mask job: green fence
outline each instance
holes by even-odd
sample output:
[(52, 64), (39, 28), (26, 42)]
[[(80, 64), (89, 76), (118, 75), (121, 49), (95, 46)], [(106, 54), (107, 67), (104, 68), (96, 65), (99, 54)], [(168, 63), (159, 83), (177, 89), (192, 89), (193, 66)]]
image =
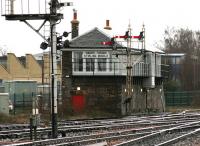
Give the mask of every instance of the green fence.
[[(32, 109), (33, 101), (35, 97), (38, 97), (38, 105), (40, 109), (40, 110), (44, 108), (49, 108), (50, 106), (50, 95), (48, 94), (43, 94), (41, 93), (37, 95), (37, 94), (33, 92), (31, 93), (24, 93), (18, 94), (20, 93), (15, 93), (10, 95), (10, 99), (13, 106), (13, 110), (11, 110), (11, 113), (15, 114), (22, 113), (32, 113)], [(39, 95), (41, 96), (38, 96)]]
[(165, 92), (165, 98), (166, 106), (192, 106), (190, 105), (194, 102), (199, 102), (200, 96), (200, 91), (183, 91), (179, 92)]

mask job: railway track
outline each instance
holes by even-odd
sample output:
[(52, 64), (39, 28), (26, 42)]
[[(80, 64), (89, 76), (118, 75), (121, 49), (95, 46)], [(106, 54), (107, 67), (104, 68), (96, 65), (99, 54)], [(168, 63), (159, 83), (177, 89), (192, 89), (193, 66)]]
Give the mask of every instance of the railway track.
[[(29, 141), (29, 129), (26, 127), (21, 129), (11, 130), (0, 130), (0, 139), (3, 144), (6, 144), (6, 139), (9, 146), (11, 142), (13, 146), (16, 145), (66, 145), (70, 146), (89, 145), (100, 143), (105, 145), (105, 143), (110, 146), (113, 145), (119, 146), (136, 145), (170, 145), (174, 143), (178, 143), (181, 141), (178, 139), (185, 140), (187, 143), (187, 138), (191, 135), (196, 135), (199, 133), (200, 123), (199, 119), (200, 117), (200, 112), (193, 112), (189, 113), (169, 114), (150, 116), (132, 116), (126, 117), (119, 119), (108, 119), (94, 120), (72, 121), (60, 121), (58, 130), (59, 134), (59, 138), (55, 139), (50, 139), (51, 135), (51, 128), (38, 128), (38, 141)], [(6, 138), (6, 134), (7, 135), (11, 136)], [(13, 139), (10, 142), (9, 139)], [(147, 143), (141, 143), (145, 141)], [(185, 135), (189, 133), (189, 135)], [(0, 140), (0, 146), (1, 142)]]
[[(177, 137), (180, 137), (186, 134), (187, 133), (193, 132), (200, 128), (200, 121), (196, 121), (198, 122), (185, 123), (187, 124), (183, 125), (167, 129), (161, 130), (162, 131), (157, 131), (154, 133), (141, 137), (128, 141), (118, 144), (114, 145), (117, 146), (126, 146), (141, 145), (143, 146), (158, 145), (160, 146), (166, 144), (164, 143), (171, 145), (172, 143), (176, 143), (179, 140), (181, 140), (181, 137), (180, 139)], [(177, 139), (176, 141), (172, 139), (176, 139), (174, 137), (178, 138)], [(199, 130), (198, 131), (199, 133)]]
[[(76, 132), (77, 133), (80, 134), (81, 132), (88, 133), (93, 133), (96, 131), (102, 131), (100, 130), (109, 131), (113, 130), (115, 131), (119, 130), (124, 129), (139, 127), (145, 127), (161, 125), (165, 125), (180, 124), (186, 122), (190, 122), (196, 120), (194, 119), (189, 119), (184, 121), (180, 120), (174, 121), (175, 120), (169, 121), (153, 121), (155, 122), (149, 121), (150, 122), (144, 121), (134, 121), (132, 122), (128, 121), (124, 121), (120, 123), (109, 123), (104, 122), (104, 124), (97, 124), (85, 125), (67, 126), (61, 126), (58, 128), (58, 132), (60, 136), (74, 136)], [(30, 129), (23, 129), (19, 130), (12, 130), (0, 131), (0, 139), (13, 138), (11, 139), (18, 138), (29, 138), (29, 133)], [(37, 134), (39, 139), (44, 139), (41, 137), (49, 137), (51, 132), (51, 128), (38, 128), (37, 130)]]

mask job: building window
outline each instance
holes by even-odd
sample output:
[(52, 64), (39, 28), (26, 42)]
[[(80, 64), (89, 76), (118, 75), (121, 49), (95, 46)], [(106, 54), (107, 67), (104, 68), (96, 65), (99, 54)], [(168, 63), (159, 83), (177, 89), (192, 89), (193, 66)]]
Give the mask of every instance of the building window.
[(113, 54), (106, 51), (87, 51), (79, 52), (77, 51), (73, 53), (73, 71), (83, 73), (89, 72), (98, 73), (105, 73), (103, 72), (109, 73), (117, 71), (119, 69), (118, 64), (117, 60), (119, 60), (111, 55)]
[(86, 58), (86, 71), (89, 72), (94, 71), (94, 67), (95, 59), (93, 58)]
[(83, 71), (83, 61), (82, 54), (84, 53), (80, 52), (74, 52), (74, 71)]
[(110, 53), (109, 56), (110, 56), (108, 60), (109, 65), (109, 69), (110, 73), (114, 68), (115, 70), (115, 63), (114, 59), (112, 55), (112, 53)]
[(110, 58), (110, 71), (114, 71), (115, 72), (119, 71), (119, 61), (117, 56), (117, 58), (112, 56), (111, 57), (113, 58)]
[(104, 58), (99, 58), (97, 59), (98, 61), (98, 71), (106, 71), (106, 60), (108, 59)]

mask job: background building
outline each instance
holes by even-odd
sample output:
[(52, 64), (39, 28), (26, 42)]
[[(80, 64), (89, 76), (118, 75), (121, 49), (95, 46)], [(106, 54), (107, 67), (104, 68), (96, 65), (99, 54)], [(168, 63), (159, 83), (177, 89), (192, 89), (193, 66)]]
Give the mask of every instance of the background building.
[[(12, 53), (9, 53), (5, 56), (1, 56), (0, 59), (0, 79), (1, 81), (8, 80), (32, 80), (37, 81), (38, 84), (43, 84), (41, 83), (48, 84), (49, 84), (50, 80), (50, 58), (48, 53), (43, 53), (34, 55), (30, 54), (26, 54), (26, 56), (18, 57), (14, 56), (16, 55)], [(58, 61), (58, 71), (59, 79), (60, 81), (60, 76), (61, 70), (60, 65), (60, 61)]]
[(185, 55), (184, 53), (165, 53), (167, 54), (163, 54), (162, 57), (162, 63), (164, 64), (168, 64), (170, 68), (170, 72), (168, 80), (174, 80), (180, 82), (181, 67), (183, 59), (184, 59)]

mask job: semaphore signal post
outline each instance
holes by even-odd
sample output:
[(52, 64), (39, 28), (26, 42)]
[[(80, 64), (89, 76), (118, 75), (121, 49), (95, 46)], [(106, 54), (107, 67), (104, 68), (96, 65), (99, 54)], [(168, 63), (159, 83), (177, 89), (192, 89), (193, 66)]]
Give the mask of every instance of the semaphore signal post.
[[(125, 87), (122, 94), (122, 104), (125, 105), (125, 114), (127, 114), (131, 113), (131, 102), (134, 97), (133, 96), (133, 61), (132, 57), (134, 50), (139, 50), (139, 48), (134, 48), (132, 47), (133, 39), (138, 39), (138, 43), (142, 43), (141, 54), (143, 57), (144, 53), (143, 55), (145, 48), (145, 38), (144, 33), (145, 35), (145, 31), (144, 24), (142, 30), (138, 36), (132, 36), (132, 31), (130, 23), (128, 26), (128, 30), (126, 31), (125, 35), (119, 36), (113, 36), (109, 42), (102, 42), (103, 45), (108, 45), (112, 46), (114, 51), (118, 51), (119, 53), (120, 49), (118, 47), (117, 49), (116, 41), (117, 43), (116, 39), (124, 39), (127, 45), (126, 48), (126, 72), (127, 70), (126, 78), (126, 82)], [(124, 53), (123, 51), (122, 54), (118, 53), (117, 55), (123, 55)], [(139, 60), (137, 61), (140, 61), (140, 57)]]
[[(61, 3), (57, 0), (51, 0), (49, 1), (50, 11), (49, 13), (40, 13), (40, 0), (38, 5), (39, 11), (39, 13), (35, 14), (36, 13), (30, 14), (30, 9), (30, 0), (26, 1), (26, 3), (28, 2), (27, 14), (24, 14), (23, 7), (23, 0), (21, 0), (21, 14), (15, 14), (14, 11), (14, 0), (3, 0), (5, 1), (1, 1), (1, 7), (5, 6), (5, 10), (4, 15), (2, 11), (2, 16), (5, 16), (6, 20), (10, 20), (15, 21), (13, 20), (18, 20), (25, 23), (46, 41), (46, 43), (43, 43), (41, 46), (42, 49), (46, 49), (48, 46), (51, 47), (50, 55), (51, 57), (51, 110), (52, 134), (52, 138), (56, 138), (57, 136), (57, 85), (57, 58), (56, 60), (57, 52), (57, 41), (56, 28), (57, 22), (63, 19), (63, 14), (57, 12), (61, 7), (66, 6), (72, 6), (73, 4), (69, 2), (65, 3)], [(48, 41), (40, 32), (41, 28), (44, 26), (47, 21), (49, 21), (50, 25), (50, 38)], [(29, 20), (43, 20), (43, 21), (39, 28), (35, 29), (28, 21)], [(45, 5), (46, 3), (47, 0), (45, 0)], [(46, 4), (45, 7), (46, 9)]]

